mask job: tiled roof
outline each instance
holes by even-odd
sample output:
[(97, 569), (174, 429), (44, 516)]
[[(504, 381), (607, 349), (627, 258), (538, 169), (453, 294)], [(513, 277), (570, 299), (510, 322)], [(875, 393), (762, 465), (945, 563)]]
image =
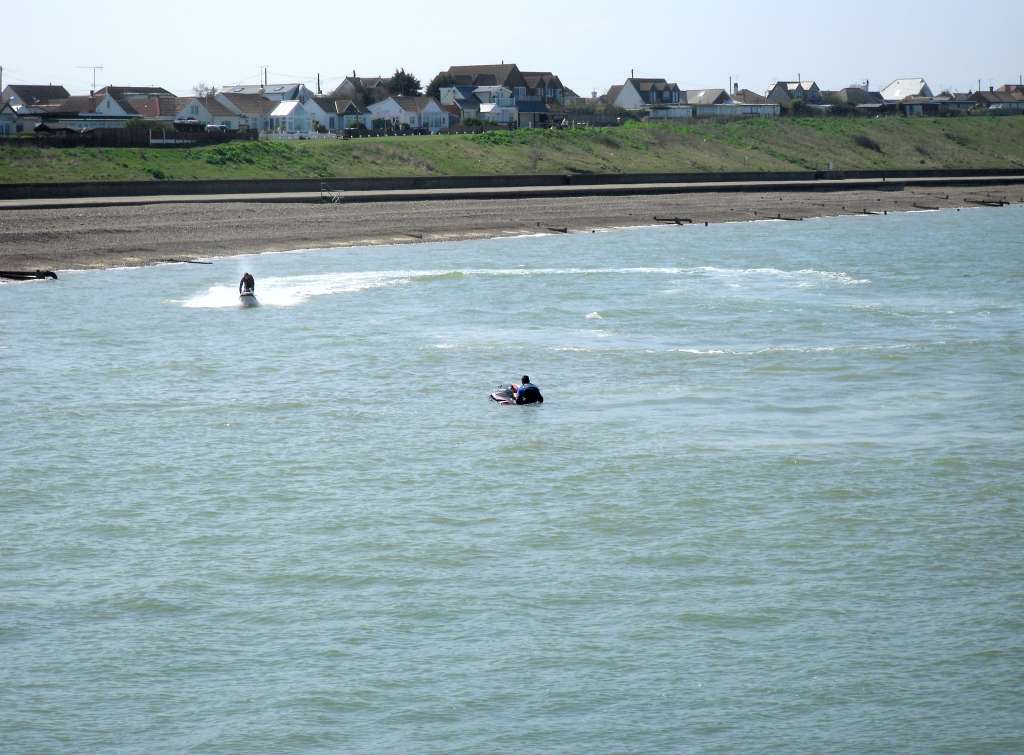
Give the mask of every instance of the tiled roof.
[(278, 102), (269, 100), (258, 94), (244, 93), (221, 92), (221, 96), (229, 101), (243, 114), (247, 116), (266, 116), (270, 114)]
[(393, 96), (392, 99), (398, 103), (401, 108), (409, 112), (421, 112), (432, 102), (436, 102), (433, 97), (425, 96)]
[(107, 86), (97, 91), (97, 94), (109, 94), (116, 99), (122, 97), (132, 95), (142, 95), (175, 96), (175, 95), (162, 87), (128, 86)]
[(70, 95), (64, 87), (59, 85), (33, 85), (11, 84), (6, 88), (27, 105), (31, 105), (53, 101), (67, 99)]

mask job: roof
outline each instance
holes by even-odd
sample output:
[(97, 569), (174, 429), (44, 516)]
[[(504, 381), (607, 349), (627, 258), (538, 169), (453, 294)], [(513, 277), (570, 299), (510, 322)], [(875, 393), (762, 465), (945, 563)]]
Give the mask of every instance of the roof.
[(526, 84), (521, 73), (515, 64), (450, 66), (446, 73), (451, 77), (456, 85), (504, 85), (510, 82), (513, 86)]
[(164, 116), (174, 116), (184, 105), (188, 98), (179, 98), (172, 96), (158, 96), (154, 95), (141, 100), (132, 100), (130, 106), (135, 113), (148, 118), (156, 118)]
[(520, 71), (521, 74), (525, 80), (529, 88), (536, 89), (543, 81), (545, 88), (562, 89), (563, 86), (559, 78), (551, 72), (530, 72)]
[(897, 79), (881, 90), (881, 94), (884, 100), (889, 101), (898, 101), (910, 96), (931, 96), (932, 94), (923, 78), (918, 77), (916, 78), (909, 78)]
[(732, 98), (734, 101), (745, 104), (763, 104), (767, 101), (765, 96), (754, 92), (748, 89), (740, 89), (733, 93)]
[(711, 88), (713, 89), (691, 90), (686, 90), (686, 104), (707, 105), (720, 104), (729, 100), (728, 96), (724, 89), (720, 88)]
[(72, 96), (65, 99), (38, 105), (37, 108), (42, 111), (49, 114), (65, 114), (96, 113), (96, 108), (105, 98), (99, 95), (86, 95), (82, 96)]
[(972, 99), (990, 104), (1011, 103), (1024, 103), (1024, 94), (1016, 92), (984, 91), (980, 91), (972, 95)]
[(200, 103), (204, 106), (211, 116), (226, 117), (234, 117), (237, 115), (229, 109), (213, 96), (201, 97), (185, 98), (185, 101), (196, 101)]
[(70, 95), (64, 87), (59, 85), (36, 85), (10, 84), (4, 91), (14, 94), (26, 105), (32, 105), (57, 100), (67, 99)]
[(433, 97), (425, 96), (392, 96), (392, 99), (404, 110), (411, 112), (421, 112), (428, 107), (431, 102), (436, 103)]
[(221, 88), (221, 93), (228, 94), (280, 95), (285, 99), (294, 99), (297, 92), (302, 85), (298, 83), (293, 83), (289, 84), (270, 84), (265, 87), (258, 85), (226, 85)]
[(302, 103), (297, 100), (283, 100), (278, 102), (271, 113), (271, 117), (287, 117), (292, 115), (296, 109), (300, 108)]
[(174, 97), (175, 95), (169, 91), (161, 87), (143, 86), (111, 86), (109, 85), (95, 92), (98, 94), (108, 94), (116, 99), (119, 98), (134, 95), (153, 95)]
[(268, 99), (258, 94), (222, 92), (218, 95), (226, 99), (245, 116), (266, 116), (270, 114), (278, 103)]
[(609, 104), (613, 104), (619, 96), (621, 92), (625, 85), (612, 85), (609, 89), (605, 96), (606, 99)]

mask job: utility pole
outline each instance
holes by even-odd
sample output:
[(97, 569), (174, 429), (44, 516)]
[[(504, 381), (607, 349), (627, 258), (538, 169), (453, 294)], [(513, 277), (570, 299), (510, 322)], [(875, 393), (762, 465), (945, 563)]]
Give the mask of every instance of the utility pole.
[(267, 85), (267, 75), (268, 65), (263, 65), (259, 68), (261, 68), (261, 76), (262, 85), (265, 89)]
[(92, 70), (92, 90), (95, 91), (96, 87), (96, 70), (103, 70), (103, 65), (97, 66), (77, 66), (77, 68), (82, 69)]

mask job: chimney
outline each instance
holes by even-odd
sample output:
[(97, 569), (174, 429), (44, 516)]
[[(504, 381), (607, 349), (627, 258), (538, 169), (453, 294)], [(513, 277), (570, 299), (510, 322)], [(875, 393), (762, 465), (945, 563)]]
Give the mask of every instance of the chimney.
[(635, 70), (631, 68), (631, 72), (630, 77), (631, 79), (635, 77), (634, 71)]
[(739, 90), (739, 84), (738, 82), (734, 82), (733, 87), (733, 94), (738, 94)]

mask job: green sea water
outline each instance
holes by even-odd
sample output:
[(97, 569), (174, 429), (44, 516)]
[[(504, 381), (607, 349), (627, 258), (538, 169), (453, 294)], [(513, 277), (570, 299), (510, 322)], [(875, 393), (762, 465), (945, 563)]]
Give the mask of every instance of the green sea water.
[[(216, 260), (214, 264), (62, 273), (59, 282), (0, 285), (0, 752), (560, 752), (845, 752), (1024, 752), (1024, 207), (1009, 208), (692, 227), (283, 253)], [(546, 396), (541, 407), (500, 407), (486, 395), (527, 371)], [(236, 282), (246, 269), (255, 275), (261, 308), (238, 308)]]

